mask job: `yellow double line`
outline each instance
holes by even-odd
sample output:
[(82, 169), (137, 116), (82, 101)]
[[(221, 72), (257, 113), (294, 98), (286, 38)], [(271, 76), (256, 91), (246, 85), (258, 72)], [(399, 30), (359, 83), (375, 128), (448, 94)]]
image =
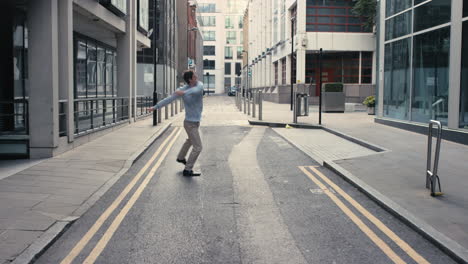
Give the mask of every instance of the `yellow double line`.
[(162, 163), (181, 132), (181, 128), (175, 128), (172, 132), (164, 141), (151, 158), (119, 195), (97, 220), (94, 224), (63, 260), (62, 260), (61, 264), (70, 264), (82, 251), (109, 217), (118, 207), (148, 169), (160, 153), (161, 155), (146, 177), (135, 191), (128, 201), (115, 218), (83, 263), (94, 263), (106, 246), (129, 211), (133, 206), (155, 174), (155, 173)]
[(314, 175), (316, 175), (326, 183), (340, 195), (387, 236), (405, 252), (417, 263), (430, 263), (420, 255), (409, 245), (398, 236), (384, 224), (367, 210), (351, 197), (316, 168), (317, 167), (311, 166), (307, 167), (301, 166), (300, 170), (310, 178), (326, 194), (370, 239), (395, 263), (407, 263), (402, 259), (380, 238), (355, 214), (328, 188)]

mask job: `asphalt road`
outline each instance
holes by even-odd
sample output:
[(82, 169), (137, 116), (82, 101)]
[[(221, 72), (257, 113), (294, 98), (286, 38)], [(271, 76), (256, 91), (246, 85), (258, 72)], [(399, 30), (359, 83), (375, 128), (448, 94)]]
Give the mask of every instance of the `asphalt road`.
[(342, 179), (326, 169), (288, 143), (270, 128), (242, 126), (201, 127), (204, 148), (197, 165), (202, 172), (202, 177), (186, 178), (181, 173), (183, 166), (175, 161), (176, 155), (186, 136), (182, 128), (174, 127), (167, 131), (163, 137), (157, 140), (139, 161), (104, 195), (102, 199), (68, 229), (35, 263), (268, 263), (455, 263), (449, 257)]

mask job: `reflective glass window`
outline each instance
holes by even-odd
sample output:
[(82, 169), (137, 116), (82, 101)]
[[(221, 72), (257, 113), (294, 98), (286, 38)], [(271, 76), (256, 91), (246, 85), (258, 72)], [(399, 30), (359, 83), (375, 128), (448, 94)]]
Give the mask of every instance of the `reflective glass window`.
[(237, 47), (237, 59), (242, 59), (243, 57), (243, 47)]
[(365, 84), (369, 84), (372, 83), (372, 75), (373, 57), (373, 53), (371, 52), (362, 52), (361, 73), (361, 83)]
[(236, 44), (237, 40), (236, 41), (237, 37), (236, 39), (237, 32), (235, 31), (227, 31), (226, 34), (226, 44)]
[(412, 0), (386, 0), (386, 17), (388, 17), (403, 11), (411, 7), (412, 5)]
[(413, 59), (413, 79), (412, 112), (412, 120), (419, 122), (427, 123), (431, 119), (440, 121), (445, 125), (447, 124), (448, 114), (449, 57), (450, 47), (450, 27), (446, 27), (441, 29), (414, 36)]
[(232, 47), (225, 47), (225, 59), (233, 59), (233, 52)]
[(206, 41), (214, 41), (216, 40), (215, 35), (215, 31), (202, 31), (203, 35), (203, 40)]
[(202, 55), (211, 56), (216, 55), (215, 52), (215, 46), (204, 46), (204, 54)]
[(405, 39), (390, 43), (385, 45), (384, 72), (384, 113), (383, 111), (384, 116), (394, 118), (406, 120), (408, 119), (409, 107), (410, 72), (410, 38)]
[(234, 29), (234, 16), (226, 16), (225, 19), (225, 28), (228, 29)]
[(463, 0), (463, 17), (467, 17), (468, 15), (468, 0)]
[(212, 13), (216, 12), (216, 4), (214, 3), (200, 3), (199, 2), (197, 11), (200, 13)]
[(207, 27), (212, 27), (216, 26), (216, 17), (214, 16), (199, 16), (198, 19), (200, 26)]
[(412, 29), (412, 21), (411, 23), (412, 15), (412, 11), (409, 11), (404, 13), (386, 20), (385, 33), (385, 39), (388, 40), (396, 38), (410, 34)]
[(414, 9), (414, 32), (416, 32), (433, 27), (446, 23), (450, 22), (451, 18), (451, 1), (445, 0), (433, 0), (425, 4)]
[(462, 59), (461, 81), (460, 104), (460, 120), (459, 127), (468, 129), (468, 21), (463, 22), (463, 26), (462, 55)]
[(215, 69), (215, 61), (213, 60), (204, 60), (204, 69)]
[(231, 63), (225, 63), (225, 75), (231, 75), (232, 73), (231, 67)]
[(97, 94), (100, 98), (101, 97), (105, 96), (105, 62), (106, 64), (105, 57), (105, 49), (101, 47), (98, 47), (97, 52), (97, 69), (96, 67), (97, 73), (97, 80), (96, 78), (97, 84)]
[(77, 48), (75, 62), (75, 72), (76, 88), (76, 92), (75, 97), (78, 98), (82, 98), (86, 97), (86, 92), (87, 82), (86, 84), (87, 76), (87, 46), (85, 41), (78, 41), (77, 44)]
[(149, 0), (138, 0), (138, 26), (145, 31), (148, 31), (149, 29)]
[(87, 48), (87, 97), (96, 97), (97, 71), (97, 49), (95, 44), (93, 43), (88, 43)]
[(241, 63), (236, 63), (235, 66), (235, 75), (240, 76), (241, 72)]

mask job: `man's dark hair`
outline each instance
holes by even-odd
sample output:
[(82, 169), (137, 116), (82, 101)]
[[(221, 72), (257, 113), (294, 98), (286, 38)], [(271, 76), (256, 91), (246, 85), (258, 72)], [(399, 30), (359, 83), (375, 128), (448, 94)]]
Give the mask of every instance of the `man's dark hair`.
[(194, 72), (189, 70), (190, 71), (185, 71), (183, 77), (184, 81), (188, 84), (189, 84), (191, 79), (193, 78)]

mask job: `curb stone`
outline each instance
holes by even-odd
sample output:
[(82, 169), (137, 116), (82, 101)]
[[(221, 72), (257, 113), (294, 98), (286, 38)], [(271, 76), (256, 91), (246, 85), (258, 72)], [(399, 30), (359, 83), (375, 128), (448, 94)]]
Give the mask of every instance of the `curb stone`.
[(175, 120), (165, 125), (144, 143), (142, 147), (138, 150), (129, 158), (125, 162), (121, 170), (118, 172), (94, 193), (79, 207), (73, 212), (71, 216), (65, 218), (57, 221), (19, 255), (10, 264), (28, 264), (32, 263), (54, 243), (68, 228), (97, 202), (131, 167), (149, 148), (153, 142), (163, 135), (171, 126), (173, 122), (177, 120), (177, 117)]
[[(424, 221), (418, 218), (408, 211), (384, 195), (337, 164), (332, 161), (323, 161), (323, 166), (329, 169), (354, 186), (363, 193), (378, 204), (384, 209), (393, 215), (436, 246), (457, 262), (464, 264), (468, 264), (468, 250), (456, 242), (435, 229)], [(279, 133), (276, 133), (296, 148), (308, 156), (317, 161), (317, 158), (309, 154), (301, 147), (283, 136)], [(356, 142), (345, 137), (344, 138), (356, 143)], [(339, 134), (342, 132), (336, 132)], [(387, 151), (384, 148), (383, 151)]]

